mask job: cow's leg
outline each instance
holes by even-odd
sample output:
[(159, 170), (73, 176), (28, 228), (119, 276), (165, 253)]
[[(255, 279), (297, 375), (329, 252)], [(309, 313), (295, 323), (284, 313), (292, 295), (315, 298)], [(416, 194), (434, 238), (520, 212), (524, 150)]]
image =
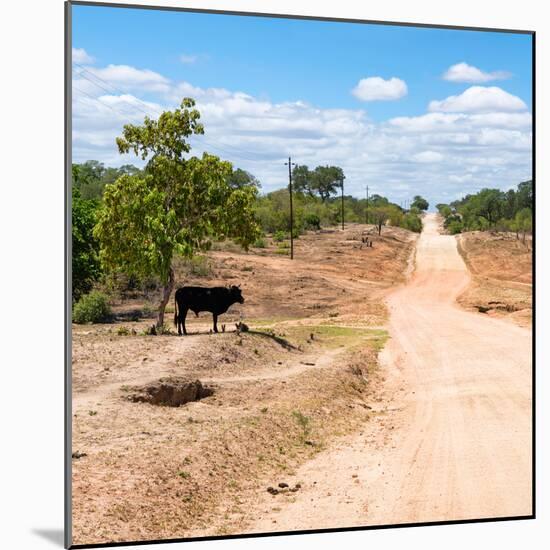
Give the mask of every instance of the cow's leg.
[(179, 320), (181, 324), (183, 330), (183, 334), (186, 335), (187, 335), (185, 323), (186, 318), (188, 310), (188, 308), (184, 308), (182, 311), (180, 308), (180, 315)]
[(213, 314), (213, 318), (214, 332), (217, 333), (218, 333), (217, 323), (218, 315), (214, 313)]

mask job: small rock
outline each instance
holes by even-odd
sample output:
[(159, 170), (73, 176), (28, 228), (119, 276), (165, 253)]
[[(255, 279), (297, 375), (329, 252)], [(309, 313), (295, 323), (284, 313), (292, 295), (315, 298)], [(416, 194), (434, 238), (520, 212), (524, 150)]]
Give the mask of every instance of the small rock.
[(313, 441), (309, 440), (306, 440), (304, 441), (305, 445), (314, 446), (315, 446), (315, 443)]
[(287, 488), (290, 486), (287, 483), (283, 482), (282, 482), (278, 484), (278, 487), (281, 488)]

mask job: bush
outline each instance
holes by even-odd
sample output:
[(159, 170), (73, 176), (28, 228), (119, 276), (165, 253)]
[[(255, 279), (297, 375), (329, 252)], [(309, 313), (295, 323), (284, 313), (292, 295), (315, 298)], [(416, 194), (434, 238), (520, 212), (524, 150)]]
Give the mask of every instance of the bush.
[(264, 238), (262, 237), (260, 237), (254, 242), (253, 247), (256, 248), (266, 248), (266, 242)]
[(112, 315), (107, 296), (99, 291), (93, 291), (81, 297), (79, 301), (73, 306), (73, 322), (78, 324), (91, 323), (99, 323), (109, 321)]
[(421, 218), (417, 215), (413, 213), (409, 213), (404, 216), (403, 217), (401, 225), (404, 228), (414, 232), (418, 233), (422, 231), (422, 223)]
[(273, 236), (273, 240), (276, 242), (280, 242), (284, 241), (287, 237), (287, 236), (286, 232), (279, 230), (278, 232), (277, 230)]
[(197, 255), (185, 261), (185, 264), (189, 274), (198, 277), (209, 277), (212, 273), (212, 268), (207, 256)]
[(463, 226), (461, 222), (456, 220), (452, 220), (448, 225), (447, 228), (450, 234), (453, 235), (458, 234), (462, 232)]
[(304, 220), (306, 228), (309, 229), (319, 230), (321, 222), (320, 217), (316, 214), (310, 213), (305, 216), (305, 220)]

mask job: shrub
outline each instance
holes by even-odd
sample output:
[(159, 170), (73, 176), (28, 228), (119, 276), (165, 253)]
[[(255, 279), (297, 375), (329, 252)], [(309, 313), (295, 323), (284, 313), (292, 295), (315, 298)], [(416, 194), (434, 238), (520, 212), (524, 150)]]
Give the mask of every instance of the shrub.
[(278, 232), (277, 230), (273, 236), (273, 240), (276, 242), (280, 242), (284, 241), (287, 237), (287, 236), (286, 232), (279, 230)]
[(185, 261), (185, 264), (189, 274), (194, 276), (201, 277), (207, 277), (211, 275), (212, 269), (209, 261), (207, 257), (201, 255), (197, 255)]
[(266, 242), (264, 238), (262, 237), (260, 237), (254, 242), (253, 247), (256, 248), (266, 248)]
[(453, 235), (457, 234), (462, 232), (463, 227), (461, 222), (456, 220), (452, 220), (448, 225), (447, 228), (450, 234)]
[(411, 212), (403, 216), (402, 227), (409, 230), (414, 232), (418, 232), (418, 233), (422, 231), (422, 223), (421, 218), (417, 215)]
[(293, 411), (292, 414), (299, 426), (302, 428), (304, 437), (309, 435), (311, 431), (310, 418), (299, 411)]
[(73, 306), (73, 322), (78, 324), (91, 323), (99, 323), (109, 321), (112, 316), (111, 309), (109, 305), (107, 296), (99, 291), (93, 291), (88, 294), (81, 297), (79, 301)]
[(319, 230), (321, 222), (320, 218), (317, 214), (311, 213), (306, 215), (304, 220), (306, 228), (310, 229)]

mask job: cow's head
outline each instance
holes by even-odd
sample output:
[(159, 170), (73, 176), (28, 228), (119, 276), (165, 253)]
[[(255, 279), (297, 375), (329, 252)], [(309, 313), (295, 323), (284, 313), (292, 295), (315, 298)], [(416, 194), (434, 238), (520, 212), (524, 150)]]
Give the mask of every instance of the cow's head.
[(230, 293), (232, 298), (235, 302), (244, 303), (244, 299), (242, 295), (241, 290), (239, 286), (234, 285), (230, 287)]

